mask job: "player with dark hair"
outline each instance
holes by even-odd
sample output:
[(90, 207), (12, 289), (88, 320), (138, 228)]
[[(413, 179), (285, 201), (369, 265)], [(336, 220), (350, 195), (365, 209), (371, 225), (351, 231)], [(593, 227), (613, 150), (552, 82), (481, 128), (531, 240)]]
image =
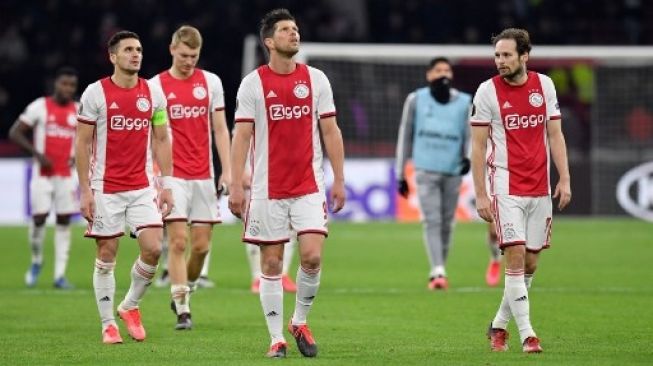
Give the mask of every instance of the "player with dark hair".
[[(54, 81), (54, 90), (52, 96), (40, 97), (29, 104), (10, 129), (9, 138), (33, 156), (32, 176), (30, 184), (30, 200), (32, 216), (28, 231), (28, 240), (32, 254), (31, 264), (25, 275), (25, 282), (28, 287), (35, 286), (42, 267), (43, 257), (43, 244), (46, 228), (45, 222), (53, 206), (56, 216), (56, 223), (54, 235), (55, 258), (54, 265), (54, 288), (67, 289), (73, 288), (65, 276), (71, 242), (70, 222), (72, 214), (78, 212), (77, 188), (72, 166), (74, 158), (73, 144), (75, 135), (77, 103), (73, 99), (77, 90), (78, 78), (77, 71), (70, 67), (62, 67), (56, 73)], [(33, 142), (29, 142), (27, 134), (33, 130)]]
[[(335, 177), (330, 196), (332, 212), (338, 212), (345, 204), (344, 169), (344, 152), (342, 136), (336, 121), (336, 112), (330, 83), (322, 71), (295, 61), (294, 57), (299, 50), (300, 41), (299, 30), (293, 17), (285, 8), (270, 11), (262, 20), (260, 30), (261, 40), (269, 55), (269, 63), (248, 74), (242, 81), (237, 96), (236, 123), (232, 146), (232, 182), (230, 189), (229, 207), (233, 214), (244, 219), (243, 242), (260, 245), (261, 251), (261, 265), (260, 298), (271, 339), (268, 357), (285, 357), (287, 345), (282, 333), (283, 315), (283, 290), (281, 280), (284, 246), (289, 239), (291, 229), (298, 234), (300, 262), (296, 280), (297, 287), (295, 309), (287, 328), (296, 340), (299, 351), (306, 357), (316, 357), (317, 345), (307, 324), (307, 317), (318, 291), (321, 273), (322, 249), (327, 233), (327, 207), (320, 139), (321, 134)], [(251, 196), (248, 209), (244, 211), (245, 195), (242, 183), (246, 160), (251, 142)]]
[[(169, 214), (173, 206), (169, 177), (171, 173), (171, 150), (167, 130), (166, 101), (160, 87), (138, 76), (142, 60), (142, 47), (137, 33), (121, 31), (113, 35), (108, 43), (109, 57), (114, 67), (113, 74), (89, 85), (82, 95), (78, 118), (76, 146), (76, 162), (81, 194), (81, 213), (89, 224), (84, 236), (96, 239), (97, 250), (93, 280), (96, 302), (102, 323), (103, 342), (107, 344), (123, 343), (114, 316), (115, 275), (114, 270), (119, 237), (123, 235), (126, 223), (137, 237), (140, 254), (132, 266), (130, 288), (117, 308), (118, 315), (125, 322), (129, 335), (137, 341), (144, 341), (146, 334), (141, 319), (139, 303), (155, 275), (161, 249), (163, 218)], [(153, 183), (152, 160), (154, 156), (162, 173), (162, 190), (158, 198)]]

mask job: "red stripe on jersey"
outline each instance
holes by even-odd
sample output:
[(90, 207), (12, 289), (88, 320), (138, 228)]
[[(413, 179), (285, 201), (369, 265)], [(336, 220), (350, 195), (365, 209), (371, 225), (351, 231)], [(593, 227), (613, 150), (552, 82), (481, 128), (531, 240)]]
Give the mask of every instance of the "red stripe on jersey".
[(325, 113), (319, 116), (320, 119), (328, 118), (331, 117), (335, 117), (337, 115), (335, 111), (333, 112)]
[(211, 177), (212, 162), (211, 149), (211, 122), (210, 93), (204, 72), (196, 68), (191, 76), (185, 79), (175, 79), (168, 70), (158, 74), (164, 94), (168, 99), (168, 109), (169, 123), (172, 134), (171, 138), (172, 146), (173, 176), (184, 179), (207, 179)]
[(72, 148), (76, 125), (76, 106), (74, 102), (69, 102), (64, 105), (57, 104), (51, 97), (45, 97), (45, 128), (44, 155), (52, 162), (52, 168), (48, 170), (40, 168), (40, 176), (60, 176), (67, 177), (71, 175), (70, 161), (72, 154)]
[(106, 108), (107, 114), (105, 164), (103, 193), (112, 193), (141, 189), (149, 186), (146, 168), (146, 163), (149, 146), (150, 122), (153, 112), (153, 103), (149, 87), (145, 79), (139, 78), (136, 86), (129, 88), (122, 88), (113, 83), (110, 78), (101, 79), (101, 84), (104, 91), (106, 106), (114, 106)]
[(277, 74), (266, 65), (257, 69), (262, 83), (268, 126), (268, 198), (273, 199), (281, 199), (301, 196), (319, 191), (317, 185), (313, 168), (313, 95), (309, 71), (307, 65), (297, 64), (296, 68), (291, 74)]
[(253, 123), (256, 121), (252, 118), (238, 118), (240, 119), (235, 119), (235, 123)]
[(509, 184), (509, 194), (521, 196), (540, 196), (549, 194), (548, 155), (545, 141), (546, 137), (546, 100), (539, 76), (534, 72), (528, 72), (528, 79), (523, 85), (515, 86), (509, 84), (502, 78), (496, 75), (492, 80), (496, 90), (497, 101), (499, 106), (511, 106), (507, 108), (500, 108), (502, 123), (505, 131)]

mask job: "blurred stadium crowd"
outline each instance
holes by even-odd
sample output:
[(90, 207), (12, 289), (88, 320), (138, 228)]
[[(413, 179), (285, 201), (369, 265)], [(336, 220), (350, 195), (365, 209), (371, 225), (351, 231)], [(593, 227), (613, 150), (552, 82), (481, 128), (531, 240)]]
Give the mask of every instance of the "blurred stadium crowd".
[(32, 100), (45, 92), (55, 70), (62, 65), (72, 65), (80, 71), (80, 91), (90, 82), (110, 73), (111, 67), (106, 55), (106, 39), (118, 29), (129, 29), (140, 34), (144, 48), (144, 61), (141, 75), (148, 78), (171, 65), (167, 47), (174, 29), (185, 22), (201, 29), (205, 39), (200, 66), (221, 75), (227, 96), (227, 116), (231, 118), (236, 90), (241, 76), (241, 58), (244, 35), (256, 32), (261, 15), (274, 7), (288, 7), (297, 17), (303, 41), (322, 42), (435, 43), (450, 44), (488, 44), (490, 36), (507, 26), (520, 26), (528, 28), (535, 44), (653, 44), (653, 25), (646, 20), (653, 18), (653, 3), (641, 0), (514, 0), (481, 1), (467, 0), (326, 0), (304, 1), (229, 0), (215, 1), (187, 0), (144, 0), (134, 1), (112, 0), (51, 0), (35, 1), (3, 0), (0, 5), (0, 157), (20, 154), (18, 149), (6, 141), (8, 129), (22, 109)]

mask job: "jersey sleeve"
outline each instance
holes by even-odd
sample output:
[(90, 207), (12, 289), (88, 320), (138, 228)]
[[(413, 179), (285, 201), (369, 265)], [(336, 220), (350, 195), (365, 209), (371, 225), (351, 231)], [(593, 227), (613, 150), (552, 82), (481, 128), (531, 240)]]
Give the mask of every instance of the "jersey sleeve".
[(211, 73), (207, 73), (208, 86), (210, 90), (211, 100), (211, 111), (219, 111), (224, 110), (225, 106), (224, 90), (222, 82), (220, 78), (215, 74)]
[(471, 126), (489, 126), (491, 122), (492, 118), (491, 101), (491, 96), (487, 86), (487, 82), (480, 85), (475, 94), (471, 108), (470, 117), (470, 122)]
[(317, 74), (318, 76), (316, 81), (317, 85), (316, 92), (317, 90), (317, 108), (318, 114), (320, 119), (325, 118), (332, 117), (336, 115), (336, 109), (332, 89), (329, 81), (326, 75), (320, 70)]
[(547, 76), (540, 74), (541, 82), (543, 88), (543, 92), (545, 96), (546, 106), (547, 120), (556, 120), (561, 119), (561, 114), (559, 104), (557, 98), (555, 87), (553, 81)]
[(77, 117), (78, 122), (84, 124), (95, 125), (100, 116), (100, 104), (99, 87), (100, 89), (99, 81), (88, 86), (83, 93), (80, 100), (80, 105)]
[(235, 116), (234, 123), (240, 123), (245, 122), (254, 123), (255, 120), (257, 87), (256, 80), (253, 73), (243, 79), (239, 87), (237, 94)]
[(21, 122), (33, 128), (39, 121), (39, 116), (43, 115), (44, 103), (45, 102), (44, 98), (38, 98), (29, 104), (21, 114), (18, 118)]
[(148, 87), (149, 85), (152, 101), (152, 125), (156, 126), (159, 125), (164, 125), (168, 123), (167, 114), (166, 110), (167, 106), (167, 100), (162, 90), (159, 82), (153, 78), (148, 81)]
[(413, 135), (414, 119), (416, 104), (416, 93), (412, 92), (407, 97), (404, 103), (399, 130), (396, 150), (395, 173), (398, 180), (404, 179), (405, 163), (411, 156), (413, 141)]

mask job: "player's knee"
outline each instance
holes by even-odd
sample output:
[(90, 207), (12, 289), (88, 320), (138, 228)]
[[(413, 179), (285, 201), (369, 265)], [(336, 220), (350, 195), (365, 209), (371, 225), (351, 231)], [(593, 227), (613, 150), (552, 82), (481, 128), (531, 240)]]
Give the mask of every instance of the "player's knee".
[(534, 274), (537, 268), (537, 263), (535, 262), (530, 263), (532, 262), (527, 261), (525, 265), (525, 273), (528, 274)]
[(310, 253), (310, 254), (302, 256), (301, 261), (301, 265), (303, 268), (310, 269), (315, 269), (320, 268), (321, 264), (321, 257), (320, 253)]
[(97, 255), (99, 259), (103, 262), (108, 263), (115, 263), (116, 251), (115, 249), (108, 246), (101, 246), (99, 247), (98, 248)]
[(161, 255), (162, 250), (160, 245), (155, 245), (157, 246), (151, 246), (144, 248), (141, 249), (141, 254), (140, 254), (143, 260), (149, 263), (157, 263)]
[(42, 226), (44, 225), (46, 221), (47, 215), (37, 215), (33, 216), (33, 221), (35, 226)]
[(191, 251), (194, 255), (199, 256), (206, 256), (206, 255), (209, 251), (209, 247), (208, 243), (204, 243), (196, 244), (194, 243), (191, 247)]
[(423, 219), (423, 223), (426, 227), (430, 229), (439, 230), (442, 228), (442, 224), (441, 219), (440, 217), (436, 217), (430, 216), (432, 217), (426, 217)]
[(171, 253), (183, 255), (185, 251), (187, 239), (185, 235), (176, 235), (170, 237), (169, 240), (168, 244), (169, 250)]
[(71, 219), (70, 215), (57, 215), (56, 220), (56, 224), (59, 225), (66, 226), (70, 224), (70, 219)]
[(277, 275), (281, 274), (283, 265), (283, 259), (275, 257), (270, 257), (262, 259), (261, 264), (261, 269), (264, 274), (271, 275)]

